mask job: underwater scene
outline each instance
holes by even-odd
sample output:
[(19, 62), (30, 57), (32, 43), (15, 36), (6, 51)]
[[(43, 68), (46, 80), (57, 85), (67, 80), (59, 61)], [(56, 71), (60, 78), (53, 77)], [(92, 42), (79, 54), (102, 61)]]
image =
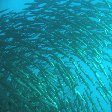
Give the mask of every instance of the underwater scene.
[(0, 112), (112, 112), (112, 1), (110, 0), (0, 0)]

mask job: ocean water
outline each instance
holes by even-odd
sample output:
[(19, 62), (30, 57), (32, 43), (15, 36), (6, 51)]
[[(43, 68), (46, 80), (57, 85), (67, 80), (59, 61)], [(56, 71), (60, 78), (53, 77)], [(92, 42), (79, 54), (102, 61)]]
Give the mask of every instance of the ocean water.
[[(36, 1), (30, 0), (12, 0), (8, 1), (4, 0), (1, 0), (0, 5), (0, 64), (0, 112), (112, 112), (112, 20), (112, 2), (109, 0), (77, 0), (73, 1), (69, 0), (51, 0), (47, 1), (35, 0)], [(6, 11), (1, 11), (6, 9)]]
[(25, 3), (30, 3), (34, 0), (26, 0), (28, 1), (24, 0), (9, 0), (11, 1), (5, 0), (1, 0), (0, 3), (0, 10), (8, 9), (9, 10), (13, 10), (17, 12), (22, 11), (23, 8), (25, 8), (25, 4), (24, 6)]

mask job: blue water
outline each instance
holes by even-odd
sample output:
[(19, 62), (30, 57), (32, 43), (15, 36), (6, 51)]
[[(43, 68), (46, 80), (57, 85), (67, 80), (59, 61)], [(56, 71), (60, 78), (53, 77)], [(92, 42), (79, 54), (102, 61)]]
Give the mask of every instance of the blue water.
[(34, 0), (0, 0), (0, 10), (9, 9), (9, 10), (13, 10), (17, 12), (23, 11), (21, 10), (24, 8), (25, 8), (27, 7), (23, 4), (28, 3), (30, 3)]
[[(0, 10), (8, 9), (9, 11), (14, 10), (12, 11), (18, 12), (23, 11), (21, 10), (27, 7), (23, 5), (25, 4), (24, 3), (32, 2), (32, 0), (1, 0), (0, 3)], [(88, 69), (88, 67), (83, 63), (82, 63), (84, 70), (85, 68), (86, 73), (91, 74), (91, 76), (94, 76), (92, 71)], [(106, 105), (105, 102), (103, 105), (106, 111), (107, 108), (107, 112), (111, 112), (110, 105)], [(82, 88), (80, 87), (76, 89), (80, 92), (80, 93), (84, 91), (83, 88), (82, 86)], [(112, 65), (110, 62), (109, 64), (105, 62), (103, 63), (105, 67), (107, 65), (111, 67)], [(107, 51), (110, 56), (112, 54), (112, 50), (111, 49), (107, 49), (109, 50)], [(108, 85), (107, 83), (109, 82), (106, 80), (105, 80), (104, 84), (105, 82), (105, 86), (107, 84), (107, 87)], [(95, 4), (95, 3), (99, 1), (97, 0), (95, 0), (93, 3)], [(102, 77), (100, 78), (104, 80), (105, 78), (106, 77)], [(96, 22), (100, 22), (100, 21), (95, 19)], [(103, 76), (101, 72), (99, 75)], [(95, 77), (91, 77), (95, 79), (93, 80), (96, 80)], [(85, 0), (86, 2), (90, 0)], [(92, 88), (91, 84), (90, 87)], [(94, 87), (93, 90), (94, 92)], [(93, 93), (96, 94), (98, 93)], [(91, 19), (93, 19), (92, 17)], [(111, 107), (112, 109), (112, 106)]]

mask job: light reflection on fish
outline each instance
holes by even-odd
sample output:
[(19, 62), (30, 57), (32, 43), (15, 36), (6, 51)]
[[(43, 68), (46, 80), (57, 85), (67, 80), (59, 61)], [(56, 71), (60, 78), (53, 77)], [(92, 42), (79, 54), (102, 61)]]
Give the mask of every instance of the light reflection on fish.
[[(1, 112), (9, 111), (14, 112), (16, 110), (20, 112), (111, 112), (112, 92), (111, 88), (112, 76), (112, 60), (110, 52), (108, 52), (112, 46), (111, 29), (112, 31), (111, 24), (112, 24), (111, 19), (111, 2), (104, 0), (99, 2), (83, 1), (76, 1), (76, 5), (74, 1), (64, 0), (61, 2), (57, 0), (53, 0), (45, 1), (37, 0), (33, 3), (27, 3), (28, 7), (23, 11), (19, 13), (14, 12), (10, 12), (6, 14), (2, 14), (0, 18), (0, 69), (0, 91), (1, 89), (0, 98), (0, 108)], [(0, 12), (2, 13), (7, 10), (5, 10)]]

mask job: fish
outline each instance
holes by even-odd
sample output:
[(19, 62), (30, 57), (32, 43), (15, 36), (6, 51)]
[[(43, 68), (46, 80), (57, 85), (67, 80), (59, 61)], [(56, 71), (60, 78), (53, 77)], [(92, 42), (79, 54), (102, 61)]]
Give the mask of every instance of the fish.
[[(111, 70), (112, 63), (111, 52), (107, 52), (111, 50), (112, 42), (111, 33), (112, 35), (111, 20), (111, 8), (112, 3), (108, 0), (96, 1), (92, 1), (88, 0), (82, 1), (62, 0), (64, 1), (52, 0), (47, 1), (35, 0), (30, 3), (26, 3), (27, 7), (20, 12), (10, 11), (6, 10), (0, 11), (0, 90), (2, 91), (0, 94), (0, 99), (2, 99), (0, 103), (0, 108), (1, 112), (8, 111), (15, 112), (15, 110), (19, 112), (86, 112), (111, 112), (112, 92), (111, 85), (112, 77), (111, 79), (112, 69)], [(4, 96), (5, 98), (3, 102)]]

